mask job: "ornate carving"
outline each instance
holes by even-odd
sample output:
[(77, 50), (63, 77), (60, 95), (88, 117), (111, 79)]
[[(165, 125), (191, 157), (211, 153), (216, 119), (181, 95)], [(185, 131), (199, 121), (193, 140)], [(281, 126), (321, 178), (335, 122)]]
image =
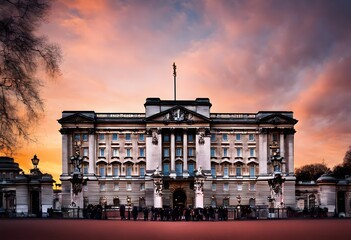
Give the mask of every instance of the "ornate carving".
[(159, 144), (158, 143), (158, 135), (157, 130), (153, 130), (152, 133), (152, 143), (155, 145)]
[(198, 131), (199, 138), (198, 142), (199, 140), (199, 144), (201, 144), (201, 145), (205, 143), (205, 138), (204, 140), (205, 134), (205, 129), (202, 129)]
[(180, 122), (182, 121), (191, 122), (193, 118), (193, 115), (191, 113), (187, 112), (182, 109), (178, 108), (179, 109), (174, 109), (173, 111), (169, 112), (165, 115), (163, 120), (166, 122), (173, 121)]

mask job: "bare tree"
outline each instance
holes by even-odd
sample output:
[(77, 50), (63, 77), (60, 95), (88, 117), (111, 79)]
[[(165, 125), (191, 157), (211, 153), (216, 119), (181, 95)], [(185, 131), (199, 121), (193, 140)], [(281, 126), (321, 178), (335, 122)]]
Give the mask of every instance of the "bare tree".
[(7, 154), (13, 154), (20, 139), (31, 140), (28, 128), (33, 122), (37, 121), (43, 112), (43, 102), (40, 96), (39, 89), (41, 85), (41, 81), (36, 77), (38, 71), (45, 70), (48, 77), (54, 77), (60, 74), (61, 50), (57, 45), (49, 43), (47, 39), (43, 36), (37, 36), (36, 32), (39, 26), (45, 19), (51, 6), (51, 0), (0, 0), (0, 152)]

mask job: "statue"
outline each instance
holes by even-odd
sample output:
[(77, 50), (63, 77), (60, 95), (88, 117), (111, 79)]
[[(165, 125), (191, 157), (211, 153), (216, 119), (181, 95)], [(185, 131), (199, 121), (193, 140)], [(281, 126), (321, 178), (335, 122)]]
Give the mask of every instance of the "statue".
[(196, 176), (202, 176), (203, 174), (202, 173), (202, 169), (200, 165), (196, 172)]
[(205, 136), (205, 132), (204, 131), (200, 131), (199, 134), (199, 144), (204, 144), (205, 142), (204, 138)]
[(156, 135), (158, 135), (155, 129), (153, 132), (152, 130), (152, 143), (155, 145), (159, 144), (158, 143), (158, 136)]

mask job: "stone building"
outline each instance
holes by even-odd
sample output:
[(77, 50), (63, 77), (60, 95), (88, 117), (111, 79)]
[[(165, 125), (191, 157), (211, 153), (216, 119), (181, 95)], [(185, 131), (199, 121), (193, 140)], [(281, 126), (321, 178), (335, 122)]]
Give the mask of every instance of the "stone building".
[(7, 217), (47, 217), (47, 209), (52, 208), (53, 198), (53, 191), (52, 187), (54, 182), (55, 182), (50, 174), (43, 174), (37, 167), (39, 160), (35, 155), (32, 160), (34, 167), (29, 174), (25, 174), (19, 166), (19, 164), (15, 162), (13, 158), (7, 157), (0, 157), (0, 215)]
[[(198, 98), (194, 100), (161, 100), (157, 98), (146, 98), (144, 113), (97, 113), (93, 111), (64, 111), (58, 121), (61, 125), (62, 143), (62, 207), (74, 206), (85, 207), (89, 204), (126, 205), (164, 207), (200, 207), (211, 206), (220, 207), (241, 205), (254, 206), (267, 206), (280, 208), (296, 206), (294, 167), (294, 126), (297, 122), (290, 111), (262, 111), (255, 113), (211, 113), (211, 104), (208, 98)], [(72, 164), (74, 159), (79, 160), (79, 165)], [(80, 179), (77, 184), (71, 184), (76, 181), (72, 178)]]
[[(315, 181), (305, 182), (300, 181), (296, 183), (296, 194), (297, 204), (296, 209), (301, 211), (306, 210), (310, 211), (317, 209), (325, 209), (328, 216), (351, 217), (351, 177), (347, 176), (343, 179), (338, 179), (332, 176), (333, 175), (324, 174)], [(315, 210), (313, 214), (317, 214)]]

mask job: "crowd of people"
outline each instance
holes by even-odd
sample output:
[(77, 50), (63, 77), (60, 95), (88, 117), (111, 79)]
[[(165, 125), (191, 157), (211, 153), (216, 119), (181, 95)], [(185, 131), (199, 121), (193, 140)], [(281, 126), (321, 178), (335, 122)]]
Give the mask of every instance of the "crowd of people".
[(149, 221), (213, 221), (215, 220), (224, 221), (228, 220), (228, 208), (214, 208), (210, 207), (202, 208), (188, 208), (176, 207), (172, 208), (168, 207), (164, 208), (156, 208), (152, 207), (150, 208), (146, 207), (142, 208), (135, 206), (131, 208), (120, 205), (120, 216), (121, 220), (136, 220), (140, 219), (140, 214), (142, 214), (142, 219), (145, 221), (151, 220)]

